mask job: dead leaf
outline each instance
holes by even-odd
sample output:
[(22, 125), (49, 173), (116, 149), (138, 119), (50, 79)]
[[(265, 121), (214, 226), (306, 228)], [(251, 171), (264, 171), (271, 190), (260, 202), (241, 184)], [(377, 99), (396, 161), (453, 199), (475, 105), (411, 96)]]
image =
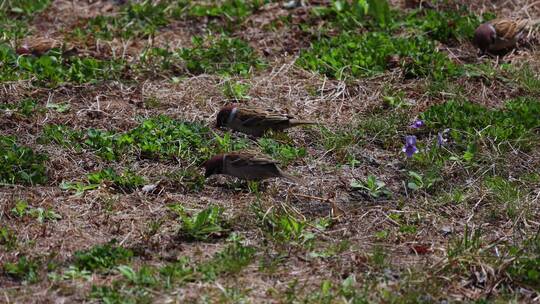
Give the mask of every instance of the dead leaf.
[(430, 245), (422, 244), (415, 244), (410, 246), (412, 253), (414, 253), (419, 255), (423, 255), (427, 254), (432, 253), (432, 250)]

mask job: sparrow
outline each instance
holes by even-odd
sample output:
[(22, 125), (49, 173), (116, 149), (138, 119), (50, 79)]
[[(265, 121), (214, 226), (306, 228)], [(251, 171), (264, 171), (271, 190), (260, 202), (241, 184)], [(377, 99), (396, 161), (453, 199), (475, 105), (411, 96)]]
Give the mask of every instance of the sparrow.
[(531, 23), (530, 21), (526, 19), (514, 20), (506, 18), (499, 18), (487, 22), (480, 25), (475, 31), (473, 40), (473, 44), (480, 49), (481, 54), (490, 53), (496, 53), (510, 49), (515, 47), (517, 42), (522, 38), (528, 27)]
[(317, 124), (316, 122), (295, 119), (290, 116), (259, 108), (242, 106), (232, 104), (224, 107), (218, 112), (216, 127), (218, 128), (225, 127), (257, 137), (263, 136), (265, 132), (269, 130), (280, 131), (293, 127), (302, 125)]
[(296, 178), (280, 170), (277, 165), (277, 162), (273, 160), (264, 158), (248, 153), (230, 153), (226, 154), (220, 154), (213, 157), (206, 161), (203, 165), (205, 169), (205, 179), (215, 174), (224, 174), (246, 180), (252, 180), (257, 181), (275, 177), (286, 178), (293, 181), (297, 181)]
[(16, 49), (16, 53), (20, 55), (33, 55), (38, 57), (41, 56), (49, 51), (54, 48), (58, 48), (62, 50), (63, 54), (69, 54), (75, 51), (75, 47), (68, 47), (60, 41), (52, 38), (42, 37), (27, 39), (20, 47)]

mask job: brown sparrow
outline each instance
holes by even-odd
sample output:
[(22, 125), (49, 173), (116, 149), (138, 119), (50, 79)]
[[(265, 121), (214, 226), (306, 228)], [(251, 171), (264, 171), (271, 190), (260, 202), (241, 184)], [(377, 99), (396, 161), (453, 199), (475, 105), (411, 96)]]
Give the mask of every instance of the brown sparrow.
[(35, 56), (40, 56), (52, 49), (55, 48), (61, 47), (61, 42), (57, 40), (50, 38), (43, 37), (40, 37), (27, 40), (21, 47), (17, 48), (16, 52), (20, 55), (29, 55), (31, 54)]
[(30, 38), (25, 41), (22, 46), (16, 49), (16, 53), (20, 55), (28, 55), (41, 56), (50, 50), (54, 48), (58, 48), (62, 50), (63, 55), (68, 55), (73, 54), (77, 49), (73, 46), (69, 46), (56, 39), (44, 37), (38, 37), (36, 38)]
[(293, 181), (298, 181), (295, 177), (281, 171), (277, 166), (277, 162), (273, 160), (259, 157), (252, 154), (244, 153), (230, 153), (226, 154), (220, 154), (213, 157), (204, 163), (205, 170), (205, 179), (215, 174), (223, 174), (232, 176), (246, 180), (262, 180), (277, 177), (289, 179)]
[(282, 131), (288, 128), (303, 125), (316, 124), (316, 122), (300, 120), (295, 119), (288, 115), (281, 114), (268, 110), (253, 107), (249, 107), (232, 104), (224, 107), (218, 112), (216, 127), (225, 127), (257, 137), (263, 136), (265, 132), (269, 130)]
[(525, 19), (518, 20), (514, 20), (506, 18), (498, 18), (482, 24), (475, 30), (473, 41), (473, 44), (479, 48), (482, 54), (489, 53), (495, 53), (507, 50), (515, 47), (519, 39), (522, 38), (527, 28), (530, 24), (530, 21)]

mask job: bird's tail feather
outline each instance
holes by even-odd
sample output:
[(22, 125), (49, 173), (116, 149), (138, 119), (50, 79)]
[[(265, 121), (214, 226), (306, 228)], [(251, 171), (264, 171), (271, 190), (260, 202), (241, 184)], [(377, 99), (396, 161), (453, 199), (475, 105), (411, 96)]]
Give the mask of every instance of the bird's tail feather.
[(282, 171), (281, 172), (281, 176), (286, 179), (297, 184), (300, 184), (301, 180), (301, 179), (290, 174), (286, 173)]
[(299, 120), (293, 119), (289, 121), (290, 124), (294, 126), (305, 125), (309, 125), (320, 124), (317, 122), (313, 121)]

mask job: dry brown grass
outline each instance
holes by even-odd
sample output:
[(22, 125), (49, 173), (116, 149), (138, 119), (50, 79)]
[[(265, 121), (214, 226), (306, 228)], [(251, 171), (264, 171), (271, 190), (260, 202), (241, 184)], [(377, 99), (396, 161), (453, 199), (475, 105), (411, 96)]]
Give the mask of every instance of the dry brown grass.
[[(80, 180), (87, 174), (106, 167), (107, 163), (92, 153), (81, 153), (51, 145), (35, 144), (44, 124), (65, 124), (76, 129), (93, 128), (126, 131), (137, 125), (137, 118), (164, 114), (181, 120), (200, 121), (213, 126), (216, 113), (226, 101), (221, 89), (225, 81), (221, 76), (203, 74), (186, 78), (176, 84), (158, 77), (130, 83), (109, 82), (95, 85), (65, 85), (52, 89), (34, 87), (29, 80), (0, 84), (0, 102), (11, 102), (26, 97), (34, 98), (41, 104), (66, 102), (72, 106), (68, 113), (47, 112), (28, 118), (0, 117), (0, 135), (18, 135), (19, 142), (49, 155), (48, 168), (49, 183), (43, 186), (1, 186), (0, 191), (0, 222), (16, 232), (20, 246), (16, 251), (0, 251), (0, 262), (11, 262), (23, 255), (57, 263), (63, 266), (69, 265), (74, 252), (117, 239), (122, 246), (135, 249), (138, 254), (135, 265), (161, 265), (179, 256), (191, 257), (195, 261), (206, 260), (225, 246), (225, 242), (180, 242), (176, 237), (178, 223), (167, 210), (167, 205), (180, 201), (188, 210), (200, 210), (213, 203), (224, 207), (226, 216), (233, 220), (233, 230), (244, 236), (248, 244), (277, 253), (277, 249), (267, 245), (250, 207), (258, 198), (247, 191), (223, 187), (228, 178), (211, 179), (200, 192), (189, 191), (167, 180), (166, 174), (179, 169), (177, 163), (137, 160), (130, 164), (114, 164), (117, 169), (129, 165), (134, 171), (163, 186), (159, 193), (149, 194), (138, 190), (129, 194), (122, 194), (104, 186), (80, 196), (59, 189), (60, 182)], [(468, 191), (471, 197), (463, 204), (444, 203), (434, 206), (431, 196), (410, 196), (402, 182), (405, 175), (399, 142), (391, 150), (370, 142), (353, 148), (355, 156), (363, 161), (357, 166), (336, 166), (337, 156), (317, 144), (321, 133), (316, 129), (294, 129), (289, 134), (296, 146), (307, 147), (307, 157), (288, 166), (287, 171), (303, 179), (297, 186), (283, 181), (270, 181), (260, 200), (265, 209), (283, 206), (300, 218), (312, 219), (337, 215), (330, 229), (318, 232), (320, 246), (348, 239), (350, 248), (332, 258), (311, 259), (303, 249), (289, 248), (286, 257), (273, 274), (260, 272), (256, 261), (236, 276), (225, 276), (212, 283), (190, 283), (166, 293), (152, 294), (155, 303), (199, 302), (203, 294), (213, 301), (222, 296), (222, 286), (241, 288), (252, 303), (284, 301), (283, 294), (294, 279), (298, 281), (297, 295), (308, 295), (318, 290), (323, 280), (338, 282), (355, 273), (360, 283), (380, 274), (368, 260), (375, 245), (382, 246), (392, 267), (383, 274), (391, 279), (370, 286), (392, 290), (401, 287), (395, 282), (413, 272), (418, 275), (412, 279), (429, 286), (430, 280), (436, 281), (446, 297), (453, 301), (469, 301), (496, 294), (503, 277), (480, 260), (470, 262), (474, 266), (448, 275), (440, 270), (450, 266), (447, 256), (449, 239), (463, 234), (465, 224), (484, 228), (484, 244), (496, 244), (538, 229), (540, 218), (537, 196), (528, 200), (528, 216), (521, 214), (513, 221), (488, 221), (489, 213), (498, 207), (486, 198), (486, 190), (474, 183)], [(309, 46), (309, 41), (295, 30), (283, 27), (271, 32), (265, 26), (272, 20), (290, 13), (273, 4), (248, 19), (236, 35), (250, 42), (269, 62), (269, 66), (246, 79), (234, 79), (250, 85), (248, 104), (275, 108), (303, 118), (315, 119), (331, 129), (348, 128), (381, 108), (385, 88), (403, 91), (406, 99), (412, 106), (407, 114), (411, 119), (430, 106), (452, 98), (456, 92), (439, 92), (435, 96), (428, 94), (426, 80), (403, 80), (400, 71), (391, 71), (380, 77), (347, 81), (337, 81), (303, 70), (294, 65), (299, 49)], [(121, 276), (93, 274), (91, 280), (53, 282), (45, 278), (33, 285), (26, 285), (0, 274), (0, 303), (63, 303), (86, 302), (91, 286), (109, 283)], [(113, 13), (118, 9), (111, 1), (54, 1), (50, 8), (34, 21), (32, 28), (46, 36), (61, 37), (64, 29), (78, 23), (80, 18)], [(203, 31), (200, 24), (177, 22), (161, 30), (152, 41), (115, 41), (105, 48), (100, 41), (88, 47), (97, 52), (106, 49), (107, 56), (125, 56), (131, 59), (149, 43), (174, 48), (190, 46), (190, 36)], [(507, 99), (521, 95), (522, 91), (513, 84), (479, 79), (474, 82), (458, 80), (457, 85), (463, 86), (462, 95), (475, 102), (497, 108)], [(466, 2), (475, 13), (494, 12), (501, 16), (540, 17), (540, 2), (532, 0)], [(351, 195), (348, 184), (351, 179), (365, 179), (370, 173), (385, 182), (398, 198), (382, 202), (371, 202)], [(24, 199), (33, 207), (52, 208), (63, 217), (60, 221), (40, 223), (32, 218), (18, 219), (10, 211), (18, 199)], [(540, 158), (538, 149), (525, 154), (520, 152), (508, 166), (517, 172), (534, 172)], [(505, 63), (530, 64), (538, 74), (540, 54), (534, 45), (505, 58)], [(459, 61), (476, 61), (472, 46), (442, 48)], [(418, 230), (412, 234), (395, 233), (401, 225), (390, 214), (400, 214), (405, 222), (414, 223)], [(150, 222), (163, 220), (163, 224), (154, 236), (148, 234)], [(417, 245), (428, 246), (429, 254), (419, 254), (412, 250)], [(391, 231), (387, 239), (380, 240), (374, 234), (383, 230)], [(485, 273), (488, 282), (479, 284), (473, 275)], [(149, 108), (144, 103), (149, 98), (159, 100), (159, 105)], [(444, 168), (448, 176), (463, 173), (455, 168)], [(538, 293), (522, 297), (524, 302), (538, 300)], [(299, 10), (293, 17), (301, 19), (303, 12)], [(481, 172), (468, 177), (481, 179)], [(455, 176), (454, 181), (463, 181), (463, 176)], [(42, 279), (46, 271), (41, 268)]]

